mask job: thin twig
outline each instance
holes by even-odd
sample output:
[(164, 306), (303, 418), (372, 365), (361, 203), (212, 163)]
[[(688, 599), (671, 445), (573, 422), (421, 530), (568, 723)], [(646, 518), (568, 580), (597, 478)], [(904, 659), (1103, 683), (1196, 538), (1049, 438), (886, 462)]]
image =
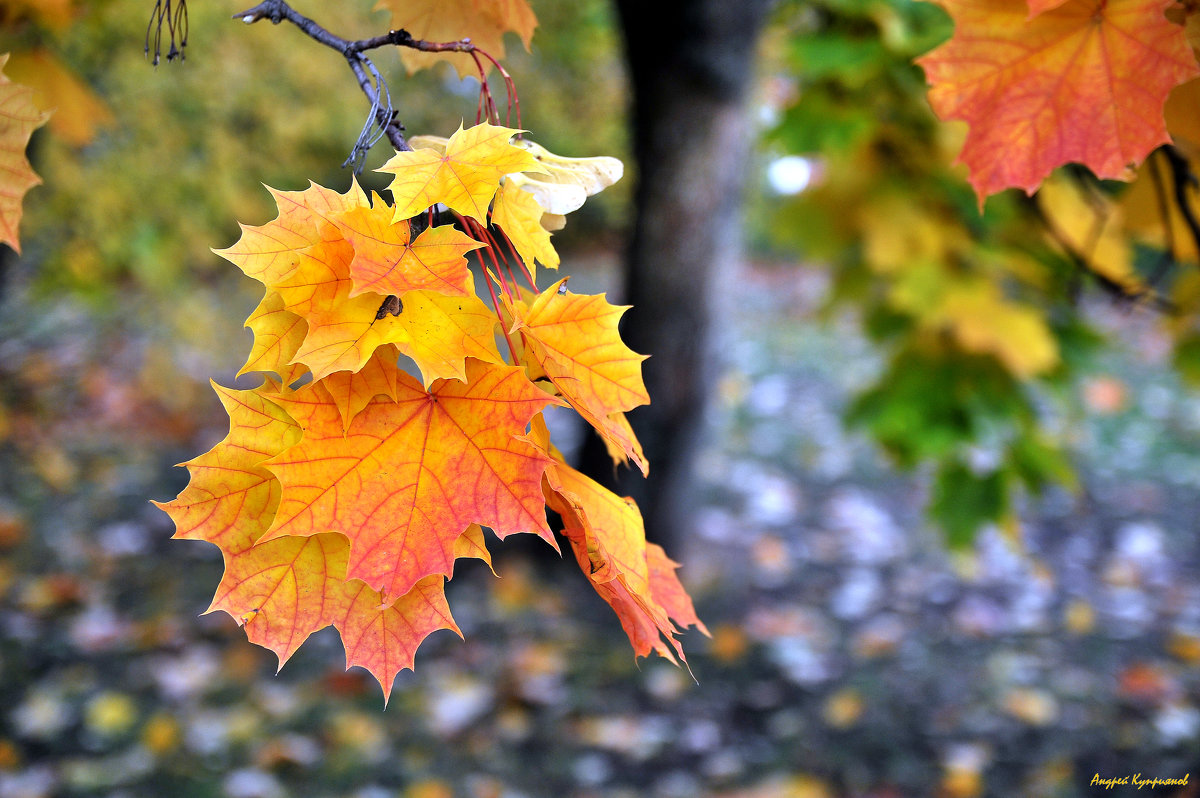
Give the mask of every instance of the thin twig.
[(1166, 145), (1161, 148), (1171, 168), (1173, 180), (1174, 194), (1176, 204), (1191, 235), (1197, 251), (1200, 254), (1200, 224), (1197, 220), (1188, 196), (1187, 188), (1197, 188), (1197, 178), (1191, 169), (1188, 159), (1174, 145)]
[(403, 135), (404, 128), (391, 108), (390, 99), (382, 100), (380, 95), (387, 92), (382, 80), (373, 82), (371, 75), (379, 75), (378, 70), (362, 52), (412, 38), (404, 31), (392, 31), (383, 36), (367, 40), (351, 41), (332, 33), (314, 21), (296, 12), (285, 0), (265, 0), (257, 5), (232, 16), (249, 24), (268, 18), (274, 25), (287, 20), (315, 41), (339, 52), (345, 57), (372, 109), (372, 117), (368, 119), (368, 132), (372, 122), (376, 123), (397, 151), (411, 150)]
[[(153, 38), (153, 65), (157, 66), (160, 62), (163, 27), (166, 24), (170, 42), (167, 58), (168, 63), (176, 59), (184, 61), (188, 35), (188, 12), (186, 0), (175, 0), (176, 6), (172, 7), (172, 0), (156, 0), (147, 28), (144, 47), (146, 56), (150, 58), (151, 42)], [(177, 35), (179, 40), (177, 45)]]
[(1116, 301), (1131, 304), (1143, 301), (1159, 312), (1175, 313), (1177, 309), (1173, 303), (1148, 286), (1133, 290), (1095, 270), (1084, 256), (1073, 247), (1064, 233), (1041, 209), (1031, 198), (1026, 198), (1026, 202), (1067, 257), (1078, 273), (1090, 276), (1107, 293)]
[[(505, 80), (510, 106), (516, 105), (519, 125), (520, 112), (511, 78), (493, 57), (466, 39), (449, 42), (432, 42), (416, 39), (403, 29), (362, 40), (348, 40), (334, 34), (319, 24), (296, 11), (284, 0), (264, 0), (256, 5), (232, 16), (249, 24), (268, 18), (274, 25), (287, 20), (315, 41), (339, 52), (345, 57), (373, 111), (347, 163), (359, 164), (365, 155), (359, 146), (369, 140), (371, 145), (379, 137), (371, 138), (370, 130), (376, 124), (398, 152), (412, 150), (403, 136), (404, 128), (390, 102), (390, 96), (379, 72), (364, 52), (388, 46), (406, 47), (424, 52), (462, 52), (471, 54), (478, 64), (480, 55), (496, 66)], [(481, 81), (486, 87), (486, 77), (480, 64)]]
[(1164, 181), (1155, 152), (1151, 154), (1146, 160), (1155, 192), (1156, 200), (1166, 239), (1166, 249), (1159, 257), (1147, 280), (1148, 285), (1156, 287), (1178, 261), (1172, 218)]

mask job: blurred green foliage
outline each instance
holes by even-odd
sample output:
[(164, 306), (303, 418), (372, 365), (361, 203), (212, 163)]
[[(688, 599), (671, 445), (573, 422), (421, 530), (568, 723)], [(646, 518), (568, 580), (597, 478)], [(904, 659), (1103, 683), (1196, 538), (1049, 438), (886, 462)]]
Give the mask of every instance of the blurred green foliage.
[[(1046, 214), (1057, 210), (1012, 191), (990, 197), (981, 209), (960, 168), (953, 165), (964, 132), (963, 125), (939, 123), (927, 105), (923, 72), (912, 60), (950, 37), (953, 23), (938, 5), (910, 0), (820, 0), (782, 3), (767, 43), (765, 104), (772, 120), (764, 134), (762, 158), (768, 162), (784, 155), (805, 155), (813, 169), (812, 184), (797, 194), (757, 201), (750, 228), (751, 239), (762, 251), (794, 253), (832, 270), (829, 308), (855, 308), (870, 338), (890, 354), (888, 366), (848, 409), (847, 421), (868, 431), (902, 468), (929, 467), (934, 471), (930, 511), (954, 545), (968, 544), (984, 522), (1015, 529), (1017, 500), (1023, 490), (1037, 493), (1048, 484), (1075, 485), (1061, 430), (1049, 429), (1045, 408), (1067, 399), (1104, 340), (1091, 330), (1078, 302), (1083, 291), (1103, 297), (1090, 252), (1072, 251), (1051, 235)], [(1099, 184), (1083, 169), (1062, 170), (1081, 196), (1109, 197), (1120, 188)], [(1196, 345), (1185, 337), (1176, 357), (1185, 375)], [(1059, 220), (1084, 228), (1090, 221), (1061, 210)]]

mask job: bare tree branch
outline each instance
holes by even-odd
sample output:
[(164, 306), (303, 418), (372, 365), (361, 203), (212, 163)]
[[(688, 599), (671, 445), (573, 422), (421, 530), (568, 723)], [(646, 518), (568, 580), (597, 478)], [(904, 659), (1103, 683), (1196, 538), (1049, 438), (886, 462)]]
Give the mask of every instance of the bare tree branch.
[[(482, 85), (486, 87), (486, 75), (478, 56), (485, 58), (499, 70), (509, 90), (510, 104), (515, 97), (510, 77), (494, 58), (471, 43), (469, 39), (439, 43), (415, 39), (405, 30), (394, 30), (382, 35), (360, 40), (348, 40), (334, 34), (319, 24), (297, 12), (284, 0), (264, 0), (256, 5), (232, 16), (249, 24), (265, 19), (277, 24), (287, 20), (315, 41), (337, 51), (345, 57), (363, 93), (371, 103), (371, 113), (345, 165), (353, 165), (360, 172), (368, 149), (382, 136), (386, 136), (397, 151), (411, 150), (403, 134), (404, 126), (399, 122), (383, 77), (365, 53), (370, 50), (388, 46), (406, 47), (426, 52), (469, 52), (479, 65)], [(372, 133), (377, 124), (379, 133)]]

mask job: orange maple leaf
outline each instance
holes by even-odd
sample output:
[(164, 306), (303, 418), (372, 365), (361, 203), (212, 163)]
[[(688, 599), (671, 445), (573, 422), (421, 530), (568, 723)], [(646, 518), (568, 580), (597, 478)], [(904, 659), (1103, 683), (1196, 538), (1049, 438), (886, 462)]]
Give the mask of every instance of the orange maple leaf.
[(276, 403), (278, 385), (268, 382), (254, 390), (234, 390), (212, 383), (230, 418), (230, 429), (226, 437), (209, 451), (185, 463), (191, 476), (188, 486), (171, 502), (154, 504), (169, 514), (176, 526), (175, 538), (206, 540), (232, 555), (247, 549), (269, 528), (279, 503), (280, 487), (273, 474), (261, 465), (269, 458), (299, 441), (301, 429)]
[(302, 440), (266, 463), (282, 484), (282, 498), (272, 526), (264, 539), (338, 531), (351, 541), (348, 577), (359, 579), (388, 596), (404, 595), (418, 580), (432, 574), (451, 574), (454, 541), (473, 523), (488, 526), (501, 538), (516, 532), (535, 532), (554, 545), (545, 516), (540, 480), (550, 459), (523, 438), (531, 418), (553, 400), (522, 377), (521, 369), (468, 360), (466, 384), (453, 380), (437, 381), (428, 393), (409, 375), (399, 375), (396, 401), (377, 398), (355, 417), (345, 433), (337, 409), (326, 399), (303, 389), (280, 403), (303, 428)]
[(680, 565), (668, 557), (662, 547), (656, 544), (647, 543), (647, 560), (651, 594), (653, 598), (667, 613), (670, 618), (681, 628), (695, 627), (706, 636), (711, 637), (709, 630), (699, 618), (695, 610), (693, 602), (675, 573)]
[[(1200, 73), (1181, 27), (1168, 21), (1162, 13), (1172, 0), (1070, 0), (1055, 8), (1040, 3), (1028, 8), (1024, 0), (938, 0), (955, 20), (955, 35), (949, 42), (919, 60), (931, 85), (929, 101), (940, 118), (964, 120), (971, 126), (959, 160), (967, 165), (981, 205), (986, 196), (1009, 187), (1021, 187), (1031, 194), (1055, 167), (1073, 161), (1083, 163), (1102, 178), (1127, 179), (1129, 165), (1139, 163), (1155, 147), (1170, 140), (1163, 119), (1163, 105), (1171, 89)], [(1044, 9), (1030, 20), (1031, 8)]]
[(447, 225), (425, 229), (414, 240), (410, 240), (410, 223), (406, 220), (394, 221), (393, 209), (378, 199), (372, 207), (359, 207), (329, 217), (355, 251), (349, 270), (353, 286), (350, 297), (369, 291), (385, 295), (403, 296), (407, 291), (426, 289), (460, 296), (468, 293), (468, 269), (465, 253), (485, 245)]
[(363, 666), (382, 684), (386, 704), (396, 673), (413, 667), (415, 653), (421, 642), (434, 631), (447, 628), (462, 636), (447, 606), (442, 576), (426, 576), (396, 601), (388, 601), (360, 581), (346, 578), (348, 546), (344, 537), (327, 533), (306, 537), (286, 537), (263, 541), (246, 550), (225, 557), (225, 572), (207, 613), (225, 611), (244, 626), (249, 640), (276, 653), (280, 669), (312, 633), (331, 624), (340, 631), (346, 651), (346, 667)]
[(612, 606), (629, 638), (637, 656), (646, 656), (653, 650), (673, 662), (686, 659), (675, 635), (680, 628), (693, 625), (708, 634), (674, 573), (676, 564), (667, 559), (661, 548), (647, 544), (641, 515), (633, 500), (620, 497), (565, 464), (557, 463), (545, 473), (547, 504), (563, 517), (563, 534), (568, 538), (580, 566), (598, 593)]
[[(18, 229), (22, 213), (22, 200), (28, 190), (41, 182), (26, 157), (25, 152), (33, 130), (45, 123), (50, 114), (40, 112), (33, 103), (33, 89), (12, 82), (0, 71), (0, 173), (3, 177), (0, 181), (0, 240), (8, 244), (19, 254), (20, 250)], [(0, 70), (8, 60), (8, 54), (0, 55)]]
[[(538, 20), (525, 0), (380, 0), (375, 9), (387, 9), (392, 13), (391, 28), (408, 30), (415, 38), (435, 42), (450, 42), (466, 38), (497, 59), (503, 59), (505, 52), (503, 34), (507, 31), (518, 33), (527, 51)], [(447, 59), (454, 64), (461, 78), (477, 74), (473, 60), (469, 55), (461, 53), (427, 53), (401, 47), (401, 59), (409, 73)]]
[(397, 221), (410, 218), (441, 202), (460, 215), (471, 217), (486, 225), (488, 208), (503, 176), (511, 172), (543, 171), (535, 158), (526, 150), (508, 143), (519, 130), (482, 123), (465, 130), (461, 127), (449, 140), (443, 153), (430, 148), (398, 153), (377, 171), (395, 174), (390, 186), (395, 204), (393, 218)]
[(635, 461), (645, 473), (648, 467), (631, 429), (620, 414), (650, 401), (641, 374), (641, 364), (645, 357), (630, 350), (619, 337), (618, 321), (628, 307), (610, 305), (603, 294), (589, 295), (558, 292), (564, 281), (560, 281), (536, 297), (530, 305), (520, 300), (513, 304), (514, 332), (519, 331), (535, 359), (563, 397), (617, 449)]

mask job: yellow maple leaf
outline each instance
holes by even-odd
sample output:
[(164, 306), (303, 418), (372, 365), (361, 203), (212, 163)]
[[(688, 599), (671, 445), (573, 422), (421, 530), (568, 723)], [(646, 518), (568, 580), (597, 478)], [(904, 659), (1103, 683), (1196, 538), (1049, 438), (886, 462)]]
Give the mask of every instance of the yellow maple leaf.
[(393, 218), (398, 221), (409, 218), (440, 202), (462, 216), (468, 216), (486, 225), (488, 209), (503, 176), (512, 172), (540, 171), (541, 167), (530, 153), (508, 142), (519, 130), (482, 123), (465, 130), (461, 127), (448, 141), (442, 154), (431, 148), (398, 153), (378, 171), (394, 174), (390, 187), (395, 205)]
[(313, 183), (304, 191), (280, 191), (267, 186), (276, 203), (279, 214), (275, 219), (262, 226), (240, 225), (242, 235), (234, 245), (213, 252), (233, 263), (247, 275), (270, 288), (286, 279), (290, 274), (305, 265), (318, 269), (325, 268), (319, 253), (313, 254), (309, 249), (324, 242), (321, 226), (329, 226), (321, 216), (366, 205), (368, 200), (353, 180), (350, 188), (345, 195)]
[(561, 261), (550, 240), (550, 234), (541, 224), (543, 209), (534, 196), (519, 188), (510, 180), (506, 180), (496, 197), (492, 214), (492, 222), (501, 228), (515, 247), (531, 274), (535, 275), (535, 260), (548, 268), (557, 269)]
[(290, 385), (308, 371), (306, 367), (292, 361), (302, 343), (307, 332), (307, 324), (302, 317), (286, 309), (282, 297), (275, 291), (268, 289), (262, 301), (247, 319), (245, 325), (254, 333), (254, 342), (246, 363), (238, 372), (239, 377), (250, 371), (263, 371), (276, 373), (286, 385)]
[(403, 337), (402, 326), (395, 316), (387, 315), (377, 319), (378, 312), (384, 297), (378, 294), (368, 293), (351, 298), (345, 297), (304, 314), (308, 329), (303, 343), (294, 355), (294, 361), (307, 366), (317, 381), (337, 371), (359, 371), (378, 347), (391, 343), (400, 343)]
[(466, 380), (466, 358), (472, 358), (489, 363), (504, 363), (495, 345), (496, 316), (473, 292), (463, 297), (450, 296), (430, 291), (413, 291), (406, 295), (402, 312), (396, 321), (397, 330), (395, 340), (402, 352), (413, 360), (421, 371), (423, 383), (428, 387), (437, 379)]
[(633, 458), (644, 472), (647, 468), (639, 446), (623, 417), (612, 418), (650, 401), (641, 374), (641, 364), (645, 357), (630, 350), (620, 338), (617, 325), (627, 306), (612, 306), (603, 295), (584, 295), (558, 291), (565, 281), (560, 281), (536, 297), (531, 305), (519, 300), (512, 304), (514, 323), (511, 332), (519, 332), (532, 355), (563, 397), (611, 443), (626, 456)]

